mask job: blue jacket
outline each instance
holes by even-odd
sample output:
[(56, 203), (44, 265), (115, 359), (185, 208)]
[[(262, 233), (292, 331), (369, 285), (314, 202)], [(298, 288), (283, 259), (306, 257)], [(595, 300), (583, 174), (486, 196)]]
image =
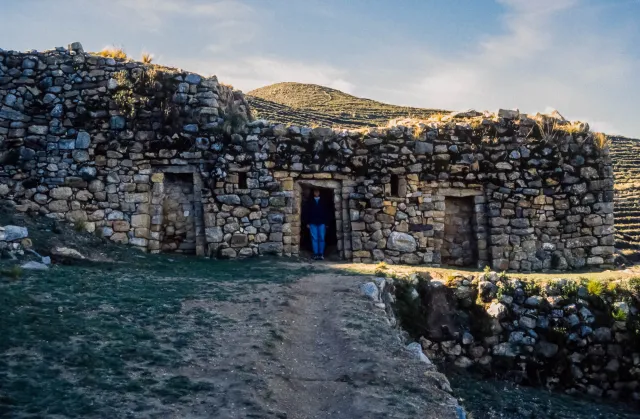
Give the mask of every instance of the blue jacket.
[(316, 225), (328, 225), (329, 221), (329, 211), (323, 199), (320, 199), (317, 203), (314, 198), (311, 198), (307, 204), (307, 207), (305, 212), (306, 218), (305, 224)]

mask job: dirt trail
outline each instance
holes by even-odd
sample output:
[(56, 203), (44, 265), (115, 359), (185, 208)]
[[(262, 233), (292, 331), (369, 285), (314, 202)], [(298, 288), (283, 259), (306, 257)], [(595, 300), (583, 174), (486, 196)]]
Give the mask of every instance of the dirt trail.
[(404, 348), (398, 337), (398, 331), (391, 328), (384, 312), (360, 293), (359, 286), (367, 277), (343, 276), (327, 271), (313, 273), (314, 268), (309, 264), (309, 274), (286, 285), (264, 284), (250, 293), (242, 293), (232, 301), (201, 301), (184, 303), (185, 309), (195, 306), (204, 307), (227, 321), (224, 328), (201, 339), (201, 346), (191, 349), (196, 354), (190, 367), (179, 372), (195, 380), (207, 380), (216, 390), (194, 401), (191, 405), (170, 408), (171, 414), (162, 417), (183, 418), (284, 418), (288, 419), (341, 418), (423, 418), (458, 419), (455, 399), (443, 389), (449, 388), (444, 377), (412, 357)]
[(445, 392), (437, 388), (424, 376), (428, 369), (403, 352), (400, 342), (384, 318), (384, 313), (359, 294), (358, 285), (363, 281), (362, 277), (348, 277), (325, 273), (306, 276), (297, 281), (284, 292), (285, 303), (274, 318), (283, 333), (281, 344), (276, 347), (274, 362), (262, 364), (263, 372), (268, 378), (267, 384), (277, 407), (286, 413), (286, 417), (295, 419), (320, 418), (456, 418), (455, 401)]

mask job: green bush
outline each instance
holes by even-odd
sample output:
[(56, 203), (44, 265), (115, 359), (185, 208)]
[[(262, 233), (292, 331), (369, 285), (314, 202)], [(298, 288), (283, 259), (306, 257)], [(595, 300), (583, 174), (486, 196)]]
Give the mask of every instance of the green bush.
[(75, 231), (81, 233), (81, 232), (85, 232), (86, 230), (87, 223), (84, 221), (79, 221), (75, 223), (74, 227)]
[(615, 308), (612, 313), (612, 318), (616, 321), (626, 321), (627, 319), (627, 313), (622, 310), (618, 308)]
[(541, 291), (541, 287), (540, 286), (537, 282), (533, 280), (528, 280), (530, 281), (525, 281), (523, 285), (523, 289), (525, 293), (525, 295), (530, 296), (535, 296), (540, 295)]
[(595, 296), (601, 296), (605, 290), (605, 286), (603, 282), (599, 280), (596, 279), (592, 279), (588, 281), (587, 285), (587, 289), (589, 293)]

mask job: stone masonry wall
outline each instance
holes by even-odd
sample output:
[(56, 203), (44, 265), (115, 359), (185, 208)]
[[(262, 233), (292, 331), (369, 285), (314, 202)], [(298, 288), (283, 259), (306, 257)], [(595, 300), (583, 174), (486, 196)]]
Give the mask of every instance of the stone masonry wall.
[(520, 383), (573, 393), (586, 393), (594, 397), (640, 401), (640, 298), (640, 280), (636, 278), (613, 282), (556, 278), (544, 284), (492, 272), (473, 274), (456, 273), (444, 279), (433, 279), (426, 271), (403, 278), (376, 278), (389, 315), (393, 315), (392, 307), (399, 307), (400, 302), (413, 305), (411, 310), (398, 311), (400, 324), (413, 333), (412, 337), (419, 340), (422, 351), (430, 361), (448, 363), (462, 369), (473, 369), (493, 377), (499, 376), (511, 378)]
[(472, 202), (473, 256), (462, 257), (461, 264), (489, 265), (498, 270), (534, 270), (608, 266), (613, 260), (613, 179), (608, 149), (600, 149), (586, 126), (575, 130), (552, 129), (556, 125), (508, 110), (493, 115), (473, 112), (447, 116), (444, 121), (353, 131), (276, 125), (252, 120), (242, 94), (220, 86), (216, 80), (177, 70), (85, 54), (77, 43), (64, 50), (22, 53), (0, 50), (0, 196), (16, 203), (18, 210), (83, 224), (88, 231), (96, 231), (116, 242), (128, 243), (151, 252), (161, 251), (166, 232), (167, 173), (191, 173), (193, 180), (195, 252), (200, 255), (241, 257), (265, 254), (299, 255), (300, 220), (299, 187), (302, 181), (334, 189), (339, 256), (357, 262), (386, 261), (390, 263), (441, 264), (446, 235), (445, 220), (454, 207), (447, 208), (447, 198), (465, 198)]

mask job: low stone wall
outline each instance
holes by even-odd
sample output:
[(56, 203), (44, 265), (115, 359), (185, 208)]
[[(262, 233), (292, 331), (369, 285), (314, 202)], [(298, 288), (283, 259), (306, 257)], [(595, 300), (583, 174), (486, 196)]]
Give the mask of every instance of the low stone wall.
[[(228, 258), (270, 254), (293, 256), (300, 255), (300, 184), (306, 183), (333, 190), (338, 256), (356, 262), (382, 261), (411, 264), (453, 264), (525, 271), (611, 266), (613, 262), (613, 183), (610, 157), (586, 125), (504, 111), (495, 114), (471, 112), (448, 115), (444, 120), (356, 131), (276, 125), (252, 120), (243, 95), (218, 84), (216, 77), (206, 78), (179, 70), (85, 54), (77, 43), (67, 50), (22, 53), (0, 50), (0, 197), (16, 202), (18, 210), (76, 223), (120, 243), (128, 243), (150, 252), (177, 250)], [(186, 193), (194, 210), (181, 208), (185, 235), (172, 239), (177, 206), (164, 204), (174, 195), (169, 174), (179, 174), (194, 190)], [(466, 224), (456, 215), (464, 207)]]
[(424, 353), (431, 361), (449, 363), (455, 366), (510, 378), (522, 383), (573, 393), (585, 393), (597, 397), (629, 399), (640, 403), (640, 279), (619, 283), (602, 283), (595, 280), (572, 281), (558, 278), (543, 285), (489, 272), (478, 275), (455, 274), (445, 280), (431, 280), (427, 274), (406, 279), (386, 279), (387, 297), (400, 315), (400, 324), (418, 335)]

